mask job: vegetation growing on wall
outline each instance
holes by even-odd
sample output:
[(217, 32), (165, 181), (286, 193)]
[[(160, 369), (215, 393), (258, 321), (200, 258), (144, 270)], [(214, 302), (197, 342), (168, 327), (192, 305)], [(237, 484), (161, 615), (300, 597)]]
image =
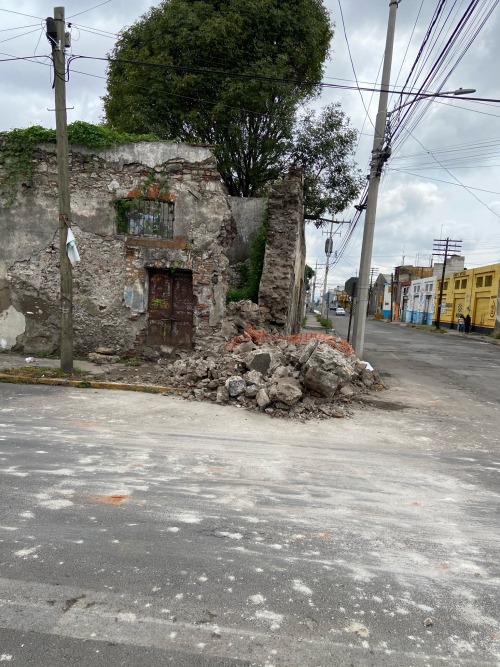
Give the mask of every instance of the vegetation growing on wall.
[(227, 295), (227, 301), (250, 300), (258, 304), (258, 297), (260, 282), (263, 270), (268, 230), (268, 210), (266, 209), (263, 219), (253, 241), (248, 264), (243, 264), (240, 274), (242, 284), (240, 287), (228, 290)]
[[(31, 127), (4, 132), (0, 132), (0, 199), (3, 207), (9, 207), (14, 203), (21, 180), (28, 181), (32, 178), (34, 166), (33, 157), (37, 145), (44, 143), (56, 144), (56, 130), (37, 126)], [(152, 141), (159, 140), (153, 135), (136, 135), (114, 131), (100, 125), (96, 125), (80, 121), (76, 121), (68, 126), (68, 138), (70, 145), (78, 145), (97, 150), (111, 148), (119, 145), (141, 141)]]

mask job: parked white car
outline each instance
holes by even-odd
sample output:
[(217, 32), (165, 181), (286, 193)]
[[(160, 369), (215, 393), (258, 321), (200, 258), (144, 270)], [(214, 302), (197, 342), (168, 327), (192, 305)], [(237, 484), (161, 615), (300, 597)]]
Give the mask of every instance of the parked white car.
[(345, 317), (346, 313), (345, 309), (341, 307), (337, 307), (335, 310), (335, 314), (338, 316), (340, 315)]

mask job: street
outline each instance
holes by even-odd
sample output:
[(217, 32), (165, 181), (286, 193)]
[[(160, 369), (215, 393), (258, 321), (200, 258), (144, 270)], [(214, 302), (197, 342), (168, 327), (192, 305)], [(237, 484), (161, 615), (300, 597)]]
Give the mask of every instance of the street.
[[(494, 345), (369, 320), (364, 357), (382, 373), (389, 390), (367, 395), (350, 418), (299, 423), (231, 407), (187, 401), (174, 397), (99, 390), (0, 384), (0, 661), (35, 667), (173, 665), (180, 667), (344, 667), (496, 666), (500, 665), (499, 522), (500, 348)], [(348, 317), (332, 318), (340, 336), (347, 332)]]

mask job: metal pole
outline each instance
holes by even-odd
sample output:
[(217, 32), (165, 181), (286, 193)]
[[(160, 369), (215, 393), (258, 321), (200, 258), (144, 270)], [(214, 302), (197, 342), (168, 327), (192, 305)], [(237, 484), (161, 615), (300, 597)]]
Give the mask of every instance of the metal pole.
[(70, 226), (69, 153), (67, 127), (66, 100), (65, 33), (65, 12), (64, 7), (54, 7), (54, 15), (57, 31), (57, 45), (53, 45), (54, 79), (58, 171), (59, 217), (60, 271), (60, 309), (61, 321), (60, 340), (61, 368), (63, 372), (71, 374), (73, 370), (73, 328), (72, 305), (72, 272), (66, 249), (68, 230)]
[(318, 265), (318, 262), (316, 261), (312, 291), (311, 308), (314, 312), (315, 306), (315, 297), (316, 281)]
[(389, 321), (391, 322), (393, 321), (394, 303), (394, 275), (395, 274), (391, 273), (391, 293), (390, 308), (390, 312)]
[(363, 357), (369, 282), (378, 194), (383, 160), (381, 156), (381, 149), (384, 141), (391, 68), (397, 9), (400, 0), (390, 0), (389, 7), (389, 16), (384, 59), (379, 105), (376, 120), (369, 183), (359, 275), (357, 306), (354, 321), (353, 344), (356, 354), (359, 358)]

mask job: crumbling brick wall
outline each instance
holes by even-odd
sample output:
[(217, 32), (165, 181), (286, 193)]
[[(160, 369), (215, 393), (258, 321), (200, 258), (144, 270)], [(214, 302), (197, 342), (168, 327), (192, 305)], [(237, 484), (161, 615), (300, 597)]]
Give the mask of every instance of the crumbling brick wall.
[[(74, 345), (77, 353), (87, 352), (99, 346), (113, 347), (121, 354), (136, 354), (142, 352), (147, 326), (148, 268), (192, 271), (194, 303), (193, 322), (193, 345), (207, 348), (220, 336), (225, 312), (227, 253), (235, 233), (234, 222), (213, 154), (209, 148), (165, 142), (139, 142), (100, 152), (72, 146), (70, 164), (71, 220), (82, 262), (73, 268)], [(34, 155), (34, 173), (30, 182), (20, 183), (14, 205), (0, 209), (0, 287), (2, 300), (0, 304), (0, 345), (5, 349), (15, 347), (26, 352), (53, 352), (59, 348), (59, 280), (57, 159), (54, 145), (41, 145)], [(167, 190), (175, 201), (174, 239), (137, 237), (117, 233), (114, 201), (156, 184)]]
[(304, 293), (304, 276), (306, 252), (304, 222), (303, 195), (303, 175), (301, 169), (294, 169), (289, 172), (281, 182), (273, 186), (269, 195), (268, 214), (268, 232), (263, 271), (259, 291), (259, 306), (269, 327), (279, 327), (286, 335), (299, 332), (303, 313)]

